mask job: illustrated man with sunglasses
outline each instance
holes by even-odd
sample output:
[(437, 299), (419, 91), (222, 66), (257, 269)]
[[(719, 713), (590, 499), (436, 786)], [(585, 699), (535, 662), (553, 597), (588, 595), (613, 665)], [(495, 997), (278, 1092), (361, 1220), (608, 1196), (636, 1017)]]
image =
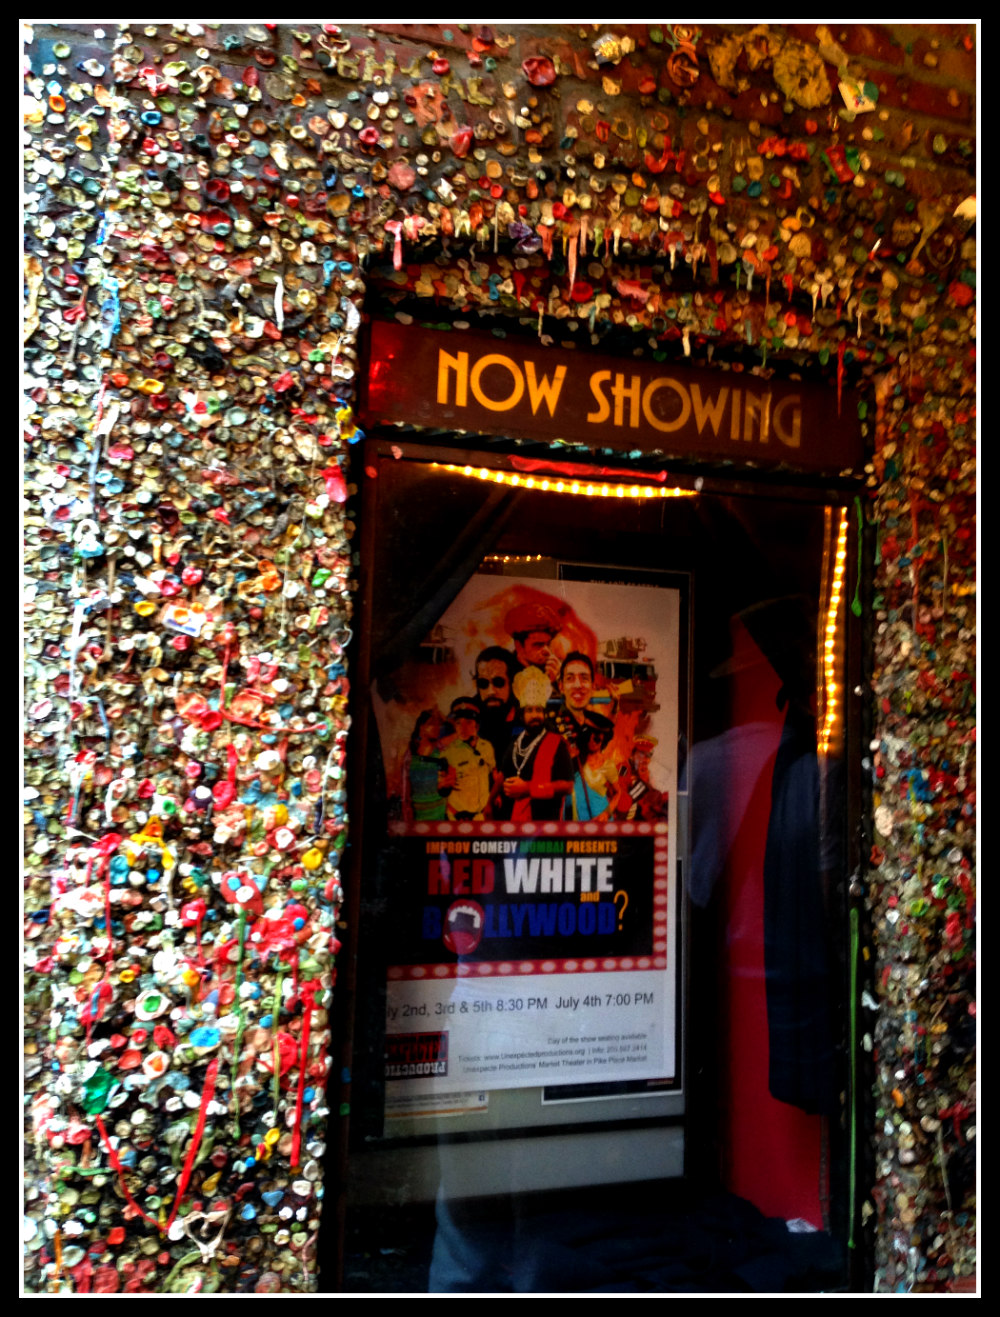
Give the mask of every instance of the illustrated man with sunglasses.
[(480, 736), (492, 744), (495, 754), (495, 762), (499, 763), (511, 739), (522, 728), (517, 720), (518, 706), (512, 691), (512, 679), (518, 669), (516, 657), (509, 651), (499, 646), (492, 646), (483, 650), (476, 659), (474, 679), (476, 688), (474, 699), (480, 710)]

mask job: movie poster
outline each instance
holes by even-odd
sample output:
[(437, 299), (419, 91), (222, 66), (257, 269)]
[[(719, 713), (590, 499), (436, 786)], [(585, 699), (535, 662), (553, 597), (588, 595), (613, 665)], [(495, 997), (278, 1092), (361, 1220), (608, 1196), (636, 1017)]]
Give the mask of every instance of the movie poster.
[(389, 801), (387, 852), (392, 869), (388, 944), (386, 1104), (403, 1095), (674, 1077), (677, 971), (675, 828), (678, 722), (678, 591), (647, 586), (482, 576), (472, 578), (411, 659), (378, 688), (375, 699)]

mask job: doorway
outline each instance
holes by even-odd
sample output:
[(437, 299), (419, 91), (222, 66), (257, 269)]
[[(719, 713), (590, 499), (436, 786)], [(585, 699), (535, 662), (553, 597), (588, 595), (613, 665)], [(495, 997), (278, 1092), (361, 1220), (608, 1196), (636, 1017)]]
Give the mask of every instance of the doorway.
[[(730, 1207), (796, 1223), (785, 1279), (795, 1285), (837, 1284), (847, 1226), (846, 909), (848, 798), (841, 764), (855, 730), (844, 721), (843, 689), (852, 658), (844, 491), (689, 477), (677, 494), (615, 475), (591, 477), (591, 495), (556, 490), (562, 471), (527, 475), (508, 457), (374, 441), (366, 444), (361, 586), (367, 626), (356, 665), (365, 769), (353, 810), (359, 925), (355, 1001), (351, 1146), (345, 1175), (348, 1288), (364, 1282), (365, 1256), (378, 1259), (371, 1286), (408, 1287), (427, 1267), (424, 1286), (527, 1290), (567, 1267), (561, 1288), (577, 1288), (582, 1274), (570, 1264), (579, 1230), (649, 1241), (627, 1210), (640, 1201), (647, 1221), (707, 1203), (708, 1219)], [(490, 932), (514, 938), (486, 962), (541, 965), (553, 948), (531, 957), (450, 853), (450, 887), (421, 902), (404, 893), (411, 873), (427, 898), (427, 843), (502, 842), (513, 833), (494, 807), (448, 810), (448, 736), (481, 668), (463, 663), (470, 648), (453, 624), (474, 622), (469, 590), (478, 602), (500, 600), (497, 627), (521, 605), (544, 642), (546, 598), (574, 614), (548, 641), (547, 727), (568, 699), (555, 665), (577, 651), (591, 660), (588, 717), (628, 728), (618, 747), (598, 746), (621, 788), (579, 835), (622, 848), (630, 826), (649, 825), (619, 862), (635, 888), (640, 923), (644, 840), (668, 878), (664, 923), (655, 924), (650, 884), (649, 934), (670, 927), (669, 964), (649, 968), (667, 1001), (647, 1024), (666, 1049), (629, 1080), (617, 1047), (644, 1041), (632, 998), (650, 988), (572, 992), (563, 964), (587, 959), (578, 916), (556, 976), (570, 1018), (590, 996), (596, 1023), (575, 1035), (605, 1039), (606, 1081), (589, 1055), (580, 1074), (496, 1084), (499, 1051), (487, 1042), (473, 1054), (487, 1076), (481, 1085), (432, 1075), (449, 1060), (456, 984), (482, 987), (483, 952), (447, 935), (428, 910), (493, 921)], [(414, 807), (403, 802), (389, 707), (408, 718), (431, 692), (439, 695), (436, 723), (402, 753), (420, 762), (425, 828), (414, 838)], [(506, 1004), (547, 999), (543, 1023), (514, 1032), (511, 1051), (543, 1053), (553, 1032), (549, 993), (530, 971), (499, 997)], [(506, 749), (483, 735), (483, 709), (454, 741), (491, 749), (494, 768)], [(464, 1001), (470, 1012), (480, 1003), (479, 1036), (498, 1026), (497, 998), (478, 992)], [(542, 819), (556, 854), (573, 822), (569, 791), (557, 818)], [(516, 1263), (542, 1222), (559, 1247)], [(465, 964), (435, 994), (413, 969), (436, 975), (445, 963)], [(629, 887), (607, 861), (604, 873), (616, 911)], [(655, 798), (663, 796), (665, 847), (656, 848)], [(613, 624), (632, 607), (650, 636)], [(394, 1228), (412, 1242), (392, 1254)], [(605, 960), (642, 959), (642, 946)], [(493, 1236), (511, 1244), (505, 1253), (484, 1245)], [(397, 1013), (415, 1012), (404, 1030)]]

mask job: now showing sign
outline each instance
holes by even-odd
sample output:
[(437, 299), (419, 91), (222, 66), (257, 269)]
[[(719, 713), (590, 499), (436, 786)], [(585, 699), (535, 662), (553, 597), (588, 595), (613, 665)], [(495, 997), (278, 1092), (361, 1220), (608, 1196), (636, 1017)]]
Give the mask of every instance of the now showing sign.
[(584, 443), (598, 447), (656, 450), (673, 457), (704, 456), (832, 473), (859, 466), (863, 459), (855, 396), (844, 392), (839, 418), (835, 391), (824, 386), (767, 381), (737, 371), (712, 371), (617, 359), (470, 332), (443, 332), (377, 321), (370, 328), (370, 360), (362, 412), (366, 426), (397, 422), (429, 427)]

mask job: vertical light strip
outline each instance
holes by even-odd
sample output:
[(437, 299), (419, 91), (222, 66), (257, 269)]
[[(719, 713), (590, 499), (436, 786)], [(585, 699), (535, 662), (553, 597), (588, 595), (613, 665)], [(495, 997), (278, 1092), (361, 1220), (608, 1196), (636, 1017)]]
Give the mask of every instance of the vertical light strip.
[(838, 635), (847, 559), (848, 508), (841, 508), (836, 545), (833, 557), (832, 570), (828, 573), (829, 589), (821, 636), (822, 689), (823, 693), (822, 723), (818, 735), (818, 752), (822, 755), (828, 754), (835, 743), (842, 716), (842, 687), (839, 682)]
[(857, 1076), (858, 1060), (858, 1010), (860, 919), (858, 907), (853, 904), (850, 911), (850, 961), (849, 1016), (850, 1050), (849, 1073), (850, 1078), (848, 1123), (849, 1129), (848, 1202), (848, 1233), (847, 1248), (855, 1249), (857, 1151), (858, 1139)]

